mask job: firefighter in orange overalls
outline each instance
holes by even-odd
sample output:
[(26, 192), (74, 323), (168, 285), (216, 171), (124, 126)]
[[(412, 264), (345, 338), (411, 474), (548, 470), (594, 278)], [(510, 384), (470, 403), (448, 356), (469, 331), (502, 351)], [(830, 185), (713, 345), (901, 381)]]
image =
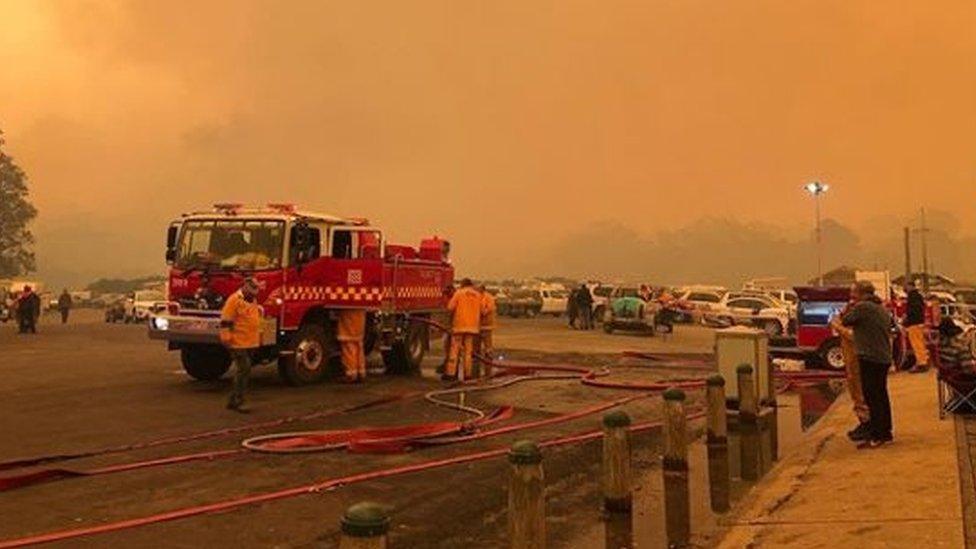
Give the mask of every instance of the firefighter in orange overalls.
[(486, 375), (490, 373), (491, 362), (493, 359), (493, 332), (496, 322), (497, 310), (494, 296), (483, 285), (479, 287), (481, 295), (481, 307), (479, 347), (479, 354), (485, 361), (485, 370)]
[(853, 329), (842, 325), (841, 319), (850, 308), (852, 304), (848, 304), (843, 310), (830, 321), (830, 326), (839, 337), (841, 350), (845, 367), (847, 386), (853, 405), (853, 409), (860, 424), (846, 434), (853, 442), (862, 440), (868, 435), (870, 412), (865, 400), (862, 387), (860, 372), (860, 364), (855, 350)]
[(448, 309), (452, 315), (452, 334), (449, 355), (444, 374), (440, 377), (445, 381), (456, 379), (458, 372), (458, 360), (463, 357), (463, 374), (465, 379), (469, 379), (472, 374), (472, 362), (475, 340), (480, 332), (480, 321), (482, 313), (483, 303), (481, 293), (474, 288), (470, 279), (463, 279), (459, 288), (453, 295), (448, 304)]
[(361, 309), (344, 309), (339, 312), (338, 316), (337, 339), (340, 345), (341, 353), (341, 361), (345, 370), (345, 381), (349, 383), (360, 383), (366, 380), (366, 364), (364, 348), (364, 340), (366, 324), (366, 311)]

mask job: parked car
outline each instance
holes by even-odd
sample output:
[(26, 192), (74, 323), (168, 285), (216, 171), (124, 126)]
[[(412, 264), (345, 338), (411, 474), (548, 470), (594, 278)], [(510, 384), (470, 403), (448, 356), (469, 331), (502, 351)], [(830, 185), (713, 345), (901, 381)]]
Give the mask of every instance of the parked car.
[(591, 287), (591, 292), (593, 296), (593, 317), (595, 321), (602, 322), (609, 299), (615, 288), (614, 286), (598, 284)]
[(542, 299), (539, 290), (522, 289), (518, 289), (508, 292), (500, 293), (500, 297), (496, 298), (496, 303), (497, 311), (500, 316), (516, 317), (534, 317), (541, 313), (542, 305)]
[(744, 325), (763, 329), (769, 336), (774, 337), (789, 333), (791, 329), (791, 315), (788, 307), (769, 296), (758, 294), (753, 295), (731, 292), (720, 300), (716, 306), (704, 314), (703, 318), (707, 324), (723, 326)]
[(566, 312), (568, 304), (569, 292), (564, 289), (558, 288), (549, 288), (545, 287), (536, 291), (541, 301), (540, 314), (549, 314), (555, 316), (560, 316)]
[(151, 314), (161, 312), (165, 310), (167, 306), (167, 302), (165, 297), (162, 292), (154, 290), (141, 290), (135, 292), (128, 297), (125, 302), (124, 323), (147, 322)]
[(677, 300), (682, 308), (690, 311), (698, 318), (703, 314), (716, 308), (726, 292), (711, 290), (687, 289), (682, 289), (676, 295)]

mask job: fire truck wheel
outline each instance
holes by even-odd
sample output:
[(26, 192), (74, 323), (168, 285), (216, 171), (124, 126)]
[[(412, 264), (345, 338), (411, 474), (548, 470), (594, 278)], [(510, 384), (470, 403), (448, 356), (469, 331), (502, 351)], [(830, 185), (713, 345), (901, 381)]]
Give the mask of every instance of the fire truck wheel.
[(831, 369), (838, 370), (843, 370), (845, 367), (843, 355), (839, 340), (835, 338), (829, 340), (822, 345), (819, 353), (823, 364)]
[(406, 375), (419, 373), (428, 345), (427, 341), (428, 335), (427, 325), (419, 323), (411, 323), (407, 330), (407, 334), (404, 340), (394, 342), (390, 349), (382, 352), (383, 360), (387, 373), (397, 375)]
[(224, 348), (216, 345), (200, 345), (181, 348), (181, 361), (185, 371), (195, 379), (203, 381), (211, 381), (219, 379), (227, 372), (230, 366), (230, 356)]
[(287, 349), (289, 353), (280, 357), (278, 363), (279, 373), (288, 384), (296, 386), (305, 385), (319, 382), (326, 376), (332, 351), (331, 340), (323, 327), (315, 324), (304, 324), (292, 337)]

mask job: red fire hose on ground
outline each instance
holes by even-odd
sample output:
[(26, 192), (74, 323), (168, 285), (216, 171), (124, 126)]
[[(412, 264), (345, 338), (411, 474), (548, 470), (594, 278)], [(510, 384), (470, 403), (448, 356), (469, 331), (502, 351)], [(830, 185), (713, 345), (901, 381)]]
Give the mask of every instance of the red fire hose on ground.
[[(429, 392), (424, 395), (428, 401), (473, 415), (476, 419), (466, 422), (443, 422), (399, 427), (284, 433), (253, 437), (244, 441), (241, 448), (184, 455), (116, 465), (81, 471), (50, 469), (0, 479), (0, 491), (47, 481), (82, 476), (91, 476), (194, 461), (220, 459), (256, 452), (290, 453), (346, 449), (350, 451), (380, 453), (401, 452), (428, 445), (458, 443), (579, 419), (675, 387), (694, 389), (704, 386), (702, 379), (647, 383), (615, 382), (602, 379), (609, 371), (596, 372), (580, 366), (507, 362), (493, 365), (500, 368), (495, 377), (522, 374), (497, 384), (464, 386)], [(642, 394), (621, 398), (550, 418), (494, 428), (485, 427), (513, 417), (512, 407), (501, 407), (487, 414), (478, 409), (442, 399), (446, 395), (492, 390), (529, 380), (565, 379), (578, 378), (585, 385), (601, 388), (642, 391)], [(349, 484), (501, 456), (508, 448), (492, 450), (336, 478), (304, 486), (171, 511), (164, 513), (86, 528), (66, 530), (0, 542), (0, 549), (75, 538), (222, 511), (243, 506), (302, 495)], [(62, 454), (0, 463), (0, 469), (11, 469), (140, 449), (232, 434), (330, 416), (403, 400), (418, 393), (412, 393), (379, 399), (347, 408), (278, 419), (244, 426), (72, 454)], [(559, 437), (542, 441), (543, 448), (593, 440), (602, 436), (602, 431), (594, 430), (567, 437)], [(806, 381), (834, 378), (837, 374), (796, 372), (779, 377)], [(659, 421), (634, 425), (631, 430), (640, 431), (660, 426)], [(628, 353), (632, 357), (663, 360), (645, 353)], [(688, 419), (702, 418), (702, 413), (693, 413)], [(540, 376), (539, 371), (556, 372)], [(689, 361), (687, 365), (705, 364)]]

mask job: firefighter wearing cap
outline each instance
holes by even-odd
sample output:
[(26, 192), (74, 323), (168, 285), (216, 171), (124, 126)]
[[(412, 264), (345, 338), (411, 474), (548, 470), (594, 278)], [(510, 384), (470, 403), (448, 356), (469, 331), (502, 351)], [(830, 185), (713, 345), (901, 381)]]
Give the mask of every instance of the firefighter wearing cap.
[(450, 380), (457, 377), (459, 359), (463, 359), (463, 372), (465, 379), (471, 378), (472, 372), (472, 362), (475, 340), (480, 332), (480, 322), (483, 306), (481, 293), (476, 290), (469, 279), (463, 279), (461, 284), (448, 303), (448, 309), (452, 315), (452, 335), (448, 360), (442, 380)]
[[(488, 292), (486, 287), (482, 285), (479, 289), (481, 294), (481, 307), (479, 349), (479, 353), (485, 360), (490, 361), (493, 359), (493, 333), (496, 323), (497, 309), (494, 296)], [(487, 367), (490, 368), (490, 362)]]
[(341, 350), (341, 360), (345, 370), (345, 380), (351, 383), (364, 381), (366, 376), (366, 365), (364, 349), (364, 341), (366, 322), (366, 311), (359, 309), (341, 310), (338, 315), (337, 337)]
[(251, 352), (260, 346), (260, 328), (261, 308), (256, 302), (258, 291), (258, 284), (252, 278), (247, 278), (241, 288), (227, 299), (222, 310), (220, 336), (221, 341), (228, 350), (235, 365), (233, 388), (227, 404), (228, 409), (245, 413), (249, 410), (243, 407), (245, 394), (247, 389), (252, 362)]

